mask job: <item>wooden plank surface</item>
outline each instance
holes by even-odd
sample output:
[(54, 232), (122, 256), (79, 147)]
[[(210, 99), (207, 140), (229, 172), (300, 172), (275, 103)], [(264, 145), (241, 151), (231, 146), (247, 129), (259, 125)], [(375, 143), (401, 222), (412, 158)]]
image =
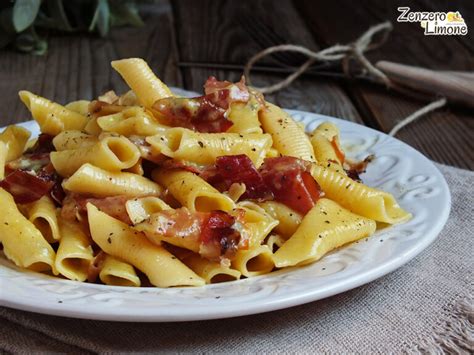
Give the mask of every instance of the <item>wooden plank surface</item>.
[[(318, 48), (306, 26), (290, 0), (278, 1), (278, 6), (272, 1), (266, 0), (243, 3), (239, 1), (207, 1), (180, 0), (172, 2), (174, 11), (180, 61), (184, 62), (245, 64), (252, 55), (269, 46), (286, 43), (298, 43), (314, 50)], [(318, 80), (303, 78), (289, 88), (273, 95), (266, 95), (267, 99), (287, 108), (296, 108), (339, 117), (361, 123), (360, 116), (349, 98), (339, 86), (327, 80)], [(221, 79), (238, 80), (243, 71), (230, 71), (196, 68), (183, 68), (185, 87), (191, 90), (201, 91), (203, 84), (209, 75), (214, 75)], [(269, 58), (262, 63), (273, 63), (278, 62), (283, 65), (292, 65), (299, 64), (306, 58), (290, 54), (277, 56), (275, 59)], [(255, 86), (271, 84), (282, 78), (278, 75), (256, 74), (251, 76)]]
[[(471, 33), (461, 40), (459, 36), (425, 36), (421, 27), (415, 23), (399, 23), (395, 22), (399, 14), (395, 5), (389, 2), (363, 2), (353, 7), (349, 1), (333, 2), (310, 2), (294, 0), (294, 4), (301, 14), (305, 14), (305, 19), (315, 38), (322, 47), (335, 43), (345, 43), (354, 40), (356, 35), (361, 33), (371, 26), (388, 19), (394, 23), (394, 29), (388, 41), (379, 49), (369, 54), (368, 58), (374, 62), (383, 59), (406, 64), (422, 66), (432, 69), (474, 71), (474, 57), (471, 46), (467, 44), (472, 37)], [(428, 115), (397, 133), (397, 138), (406, 142), (436, 161), (465, 168), (474, 169), (473, 143), (474, 137), (474, 116), (471, 110), (447, 108)], [(387, 132), (400, 120), (426, 104), (413, 98), (400, 95), (372, 85), (353, 83), (345, 86), (365, 120), (372, 126)], [(472, 14), (472, 6), (460, 8), (465, 2), (448, 3), (444, 8), (420, 0), (411, 4), (412, 11), (443, 10), (460, 10), (467, 22)], [(350, 26), (340, 26), (340, 23), (350, 23)], [(340, 10), (351, 7), (351, 12)]]
[(145, 26), (140, 28), (126, 27), (113, 29), (109, 37), (105, 39), (86, 35), (60, 35), (50, 36), (48, 53), (44, 56), (34, 56), (11, 51), (0, 51), (0, 103), (3, 108), (3, 114), (0, 120), (1, 125), (30, 120), (31, 117), (17, 95), (18, 91), (24, 89), (62, 103), (80, 99), (91, 99), (111, 89), (121, 92), (128, 90), (121, 78), (110, 66), (110, 60), (126, 57), (142, 57), (147, 61), (156, 73), (171, 85), (182, 86), (180, 74), (171, 63), (175, 61), (171, 32), (173, 28), (170, 19), (170, 7), (167, 3), (151, 7), (144, 11)]
[[(206, 78), (212, 74), (221, 79), (238, 80), (243, 70), (217, 70), (212, 63), (242, 65), (255, 53), (269, 46), (284, 43), (300, 44), (315, 50), (338, 42), (343, 43), (353, 40), (370, 25), (389, 19), (394, 22), (398, 14), (396, 7), (403, 5), (376, 1), (365, 1), (354, 5), (353, 1), (319, 2), (304, 0), (284, 0), (276, 2), (269, 0), (241, 1), (178, 0), (171, 3), (164, 1), (156, 5), (147, 5), (142, 12), (147, 26), (140, 28), (114, 28), (108, 38), (103, 39), (90, 35), (50, 35), (48, 55), (40, 57), (9, 51), (0, 51), (0, 103), (4, 109), (0, 121), (0, 125), (27, 120), (31, 117), (16, 96), (19, 90), (26, 89), (63, 103), (80, 98), (90, 99), (109, 89), (121, 92), (127, 89), (118, 75), (113, 72), (109, 63), (112, 59), (136, 56), (145, 58), (157, 74), (169, 84), (200, 91)], [(288, 108), (296, 108), (341, 117), (387, 131), (400, 119), (423, 105), (423, 103), (372, 85), (305, 76), (286, 89), (266, 98)], [(396, 24), (390, 41), (380, 50), (368, 56), (372, 60), (385, 59), (432, 68), (474, 71), (474, 43), (471, 29), (468, 36), (425, 37), (419, 24)], [(474, 127), (472, 111), (450, 107), (426, 117), (401, 132), (397, 136), (434, 160), (461, 167), (474, 169), (473, 144)], [(426, 0), (416, 0), (409, 3), (413, 10), (459, 10), (468, 24), (474, 23), (474, 2), (440, 0), (433, 2)], [(262, 64), (288, 67), (300, 64), (305, 58), (292, 54), (281, 54), (265, 59)], [(271, 84), (281, 79), (282, 75), (255, 73), (251, 76), (255, 85)], [(209, 64), (204, 67), (183, 67), (176, 63)]]

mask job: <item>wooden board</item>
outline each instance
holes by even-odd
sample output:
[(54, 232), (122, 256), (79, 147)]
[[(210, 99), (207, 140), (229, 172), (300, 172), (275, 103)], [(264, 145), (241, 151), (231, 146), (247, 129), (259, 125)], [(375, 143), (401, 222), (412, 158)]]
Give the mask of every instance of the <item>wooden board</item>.
[[(318, 43), (322, 46), (330, 44), (350, 42), (355, 39), (355, 34), (360, 34), (370, 26), (388, 19), (394, 23), (394, 28), (389, 40), (384, 46), (368, 55), (368, 58), (374, 62), (381, 59), (442, 70), (455, 70), (474, 71), (474, 58), (471, 47), (466, 44), (471, 35), (461, 39), (455, 36), (425, 36), (419, 24), (411, 23), (396, 23), (395, 21), (399, 14), (395, 5), (389, 2), (365, 2), (353, 7), (349, 1), (336, 2), (309, 2), (297, 0), (293, 2), (301, 14), (305, 14), (305, 19)], [(473, 143), (474, 134), (473, 113), (466, 110), (443, 109), (438, 112), (427, 115), (398, 133), (397, 137), (418, 149), (433, 160), (474, 170)], [(420, 108), (427, 103), (388, 91), (375, 85), (354, 84), (344, 86), (367, 124), (387, 132), (400, 120)], [(433, 5), (428, 6), (429, 2), (418, 1), (412, 5), (412, 11), (433, 10)], [(461, 13), (466, 17), (473, 12), (462, 8)], [(459, 9), (452, 2), (446, 9)], [(350, 26), (340, 26), (340, 23), (350, 24)], [(351, 7), (351, 11), (340, 10)]]
[[(289, 0), (278, 1), (278, 6), (272, 1), (259, 1), (243, 3), (238, 1), (205, 1), (179, 0), (172, 2), (174, 11), (180, 61), (184, 62), (209, 63), (245, 64), (252, 55), (269, 46), (287, 43), (297, 43), (313, 49), (318, 48), (304, 22)], [(336, 116), (358, 122), (362, 121), (351, 101), (339, 86), (327, 80), (317, 80), (313, 78), (303, 78), (289, 88), (272, 95), (266, 95), (267, 99), (288, 108), (296, 108)], [(219, 79), (238, 80), (243, 71), (230, 71), (196, 68), (184, 68), (183, 72), (185, 87), (191, 90), (201, 91), (203, 84), (209, 75), (216, 75)], [(306, 59), (300, 55), (286, 54), (270, 58), (262, 62), (267, 64), (294, 65), (300, 64)], [(281, 79), (281, 76), (258, 74), (252, 75), (253, 84), (257, 86), (272, 84)]]
[(110, 89), (120, 92), (126, 91), (127, 87), (120, 77), (110, 66), (110, 60), (127, 57), (141, 57), (147, 60), (152, 68), (171, 85), (181, 86), (181, 78), (179, 72), (170, 63), (175, 60), (171, 33), (170, 8), (168, 4), (152, 7), (144, 12), (145, 26), (141, 28), (126, 27), (114, 29), (109, 38), (103, 39), (96, 36), (80, 35), (56, 35), (49, 38), (49, 50), (45, 56), (27, 55), (12, 51), (2, 51), (0, 58), (0, 90), (2, 94), (0, 101), (3, 110), (2, 125), (29, 120), (31, 116), (19, 99), (17, 94), (19, 90), (28, 90), (56, 101), (63, 103), (79, 99), (91, 99)]
[[(63, 103), (80, 98), (92, 99), (110, 88), (122, 93), (127, 87), (108, 64), (113, 59), (136, 56), (145, 58), (157, 74), (168, 84), (199, 91), (208, 76), (215, 75), (220, 79), (239, 80), (242, 66), (253, 54), (269, 46), (285, 43), (296, 43), (315, 50), (334, 44), (352, 41), (371, 25), (390, 18), (394, 23), (398, 13), (395, 7), (403, 5), (372, 0), (356, 3), (346, 0), (335, 2), (318, 2), (307, 0), (283, 0), (278, 2), (269, 0), (241, 1), (179, 0), (170, 3), (163, 1), (153, 5), (145, 5), (142, 12), (146, 25), (142, 28), (114, 28), (108, 38), (102, 39), (94, 35), (81, 34), (65, 35), (54, 34), (49, 37), (49, 52), (41, 57), (22, 54), (9, 50), (0, 51), (0, 104), (3, 108), (0, 124), (4, 125), (31, 119), (29, 114), (17, 97), (18, 90), (26, 89)], [(361, 83), (304, 76), (288, 88), (267, 97), (281, 106), (317, 112), (356, 121), (387, 132), (400, 119), (422, 106), (422, 102), (389, 92), (378, 86)], [(474, 71), (474, 45), (472, 28), (467, 37), (425, 37), (418, 24), (396, 24), (390, 43), (368, 57), (372, 60), (385, 59), (432, 68)], [(397, 136), (434, 160), (461, 167), (474, 169), (473, 146), (473, 115), (470, 111), (450, 107), (426, 117), (400, 132)], [(474, 1), (416, 0), (409, 3), (414, 11), (459, 10), (468, 24), (474, 23)], [(262, 63), (271, 66), (290, 67), (303, 63), (304, 57), (290, 53), (276, 55), (265, 59)], [(266, 73), (252, 73), (253, 85), (271, 84), (281, 79), (281, 75)], [(239, 70), (217, 70), (213, 63), (239, 65)], [(178, 66), (185, 62), (207, 64), (206, 68)]]

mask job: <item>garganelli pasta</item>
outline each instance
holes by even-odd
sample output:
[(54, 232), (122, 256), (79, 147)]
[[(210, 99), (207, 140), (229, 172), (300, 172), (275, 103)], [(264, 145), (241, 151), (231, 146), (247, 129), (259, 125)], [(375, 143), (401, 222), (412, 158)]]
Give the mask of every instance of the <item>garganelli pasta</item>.
[(363, 185), (359, 176), (373, 157), (360, 162), (350, 162), (345, 156), (338, 127), (330, 122), (321, 123), (310, 135), (282, 109), (266, 101), (262, 94), (246, 86), (244, 79), (236, 83), (209, 78), (204, 85), (204, 95), (192, 98), (177, 97), (152, 71), (143, 59), (131, 58), (111, 62), (132, 90), (120, 96), (111, 90), (95, 99), (59, 104), (28, 91), (20, 91), (19, 96), (40, 128), (41, 135), (30, 141), (30, 131), (18, 126), (9, 126), (0, 133), (0, 240), (4, 256), (20, 267), (77, 281), (129, 287), (151, 286), (160, 287), (193, 286), (232, 281), (269, 273), (277, 269), (316, 262), (330, 251), (373, 234), (379, 223), (388, 224), (403, 223), (411, 217), (389, 193)]

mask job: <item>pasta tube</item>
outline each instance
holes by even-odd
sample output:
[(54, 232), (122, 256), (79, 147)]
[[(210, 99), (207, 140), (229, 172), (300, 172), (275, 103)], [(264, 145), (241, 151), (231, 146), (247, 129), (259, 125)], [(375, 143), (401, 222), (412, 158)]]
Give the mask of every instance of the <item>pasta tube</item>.
[(200, 133), (184, 128), (172, 128), (161, 134), (146, 138), (147, 142), (163, 154), (174, 159), (190, 161), (200, 164), (214, 164), (217, 157), (227, 155), (246, 154), (258, 168), (262, 164), (267, 152), (273, 143), (270, 135), (265, 134), (209, 133)]
[(130, 173), (120, 172), (109, 172), (88, 164), (84, 164), (69, 178), (65, 180), (62, 185), (64, 189), (73, 192), (85, 194), (91, 194), (100, 197), (123, 195), (135, 197), (149, 195), (158, 195), (162, 192), (162, 188), (157, 184), (142, 176)]
[(201, 178), (190, 172), (177, 170), (167, 171), (154, 170), (152, 174), (153, 179), (167, 188), (174, 198), (180, 202), (183, 206), (188, 208), (192, 212), (198, 211), (203, 212), (209, 212), (215, 210), (229, 211), (236, 207), (231, 198), (221, 193)]
[(51, 270), (57, 275), (54, 264), (55, 257), (55, 253), (51, 246), (43, 237), (40, 231), (20, 213), (11, 195), (0, 187), (0, 201), (2, 201), (2, 213), (0, 213), (0, 240), (3, 245), (3, 251), (6, 257), (11, 260), (18, 266), (36, 271), (46, 271)]
[(58, 224), (57, 211), (56, 207), (52, 199), (47, 194), (38, 200), (27, 205), (25, 208), (28, 218), (36, 227), (42, 234), (45, 239), (50, 243), (58, 241), (61, 237)]
[(264, 132), (268, 133), (272, 136), (273, 142), (273, 147), (277, 149), (282, 155), (292, 156), (309, 161), (315, 162), (313, 148), (308, 138), (305, 133), (292, 118), (292, 117), (280, 108), (270, 103), (267, 103), (267, 107), (261, 111), (259, 116)]
[(348, 177), (326, 168), (319, 165), (313, 165), (311, 174), (321, 187), (324, 192), (326, 197), (335, 201), (345, 208), (360, 215), (377, 221), (391, 224), (403, 222), (411, 218), (411, 214), (402, 209), (397, 203), (394, 197), (389, 193), (369, 187), (353, 180)]
[(137, 224), (149, 218), (153, 214), (164, 210), (171, 209), (171, 207), (158, 197), (148, 196), (150, 197), (136, 198), (126, 201), (126, 210), (129, 217), (133, 224)]
[(183, 259), (183, 262), (197, 274), (205, 280), (206, 284), (217, 283), (221, 282), (232, 281), (240, 279), (241, 274), (238, 270), (232, 269), (217, 262), (213, 262), (203, 258), (196, 254), (193, 254)]
[(130, 168), (123, 171), (127, 172), (142, 176), (144, 175), (145, 171), (144, 171), (142, 163), (143, 163), (143, 158), (140, 158), (136, 164)]
[(55, 136), (52, 142), (54, 146), (57, 151), (71, 150), (83, 148), (92, 146), (98, 142), (98, 138), (95, 136), (87, 134), (77, 130), (67, 130), (62, 132)]
[(73, 111), (87, 117), (89, 113), (89, 107), (90, 101), (86, 100), (76, 100), (78, 101), (73, 101), (65, 105), (65, 107), (69, 110)]
[(343, 245), (368, 236), (375, 232), (376, 228), (376, 224), (373, 220), (359, 216), (341, 207), (336, 203), (326, 198), (321, 198), (316, 204), (305, 216), (295, 234), (282, 245), (273, 256), (276, 267), (285, 267), (310, 263), (318, 260), (327, 253)]
[(140, 279), (137, 275), (134, 269), (131, 265), (120, 260), (112, 256), (107, 255), (102, 265), (102, 268), (99, 274), (99, 277), (102, 282), (107, 285), (120, 286), (127, 286), (140, 287), (141, 283)]
[(258, 102), (254, 95), (250, 95), (250, 99), (247, 103), (237, 102), (232, 103), (230, 107), (230, 111), (228, 117), (233, 124), (227, 132), (230, 133), (239, 133), (243, 134), (254, 133), (262, 134), (263, 133), (259, 120), (258, 116), (261, 106)]
[(164, 248), (151, 243), (143, 234), (132, 229), (127, 225), (115, 219), (100, 211), (93, 205), (89, 203), (87, 206), (89, 226), (93, 240), (97, 243), (102, 250), (109, 254), (129, 263), (146, 274), (152, 284), (159, 287), (182, 286), (200, 286), (205, 284), (204, 280), (197, 275)]
[(236, 269), (241, 272), (243, 276), (249, 277), (256, 276), (264, 274), (271, 272), (275, 265), (274, 264), (272, 256), (272, 251), (265, 245), (260, 245), (260, 246), (246, 250), (239, 250), (236, 254), (235, 258), (232, 262), (232, 267)]
[(318, 133), (325, 137), (326, 139), (330, 141), (334, 138), (338, 138), (340, 134), (339, 128), (334, 124), (330, 122), (327, 121), (322, 123), (317, 127), (313, 130), (312, 135)]
[(137, 163), (140, 158), (140, 152), (136, 146), (125, 137), (113, 137), (109, 136), (102, 139), (94, 145), (88, 146), (83, 148), (51, 152), (50, 158), (53, 165), (58, 174), (64, 177), (72, 176), (83, 164), (89, 163), (105, 170), (115, 172), (132, 167)]
[(94, 117), (90, 119), (89, 120), (84, 128), (84, 132), (85, 132), (88, 134), (98, 136), (102, 133), (102, 130), (98, 124), (97, 119), (98, 121), (98, 117)]
[(314, 150), (316, 161), (321, 165), (328, 167), (328, 168), (344, 175), (346, 174), (343, 168), (344, 158), (344, 154), (339, 142), (339, 129), (333, 124), (329, 122), (324, 122), (317, 127), (313, 132), (310, 140)]
[(27, 91), (20, 91), (19, 94), (21, 100), (27, 107), (30, 111), (33, 117), (40, 126), (41, 132), (52, 135), (56, 135), (65, 130), (82, 130), (88, 122), (88, 118), (61, 105)]
[(15, 159), (19, 158), (22, 154), (24, 150), (29, 138), (31, 134), (28, 130), (22, 127), (18, 126), (11, 125), (6, 128), (0, 135), (0, 142), (4, 143), (6, 150), (6, 154), (5, 161), (8, 162)]
[(170, 128), (159, 123), (142, 107), (132, 107), (127, 109), (126, 109), (121, 112), (105, 116), (99, 117), (97, 121), (98, 126), (104, 131), (117, 133), (126, 136), (134, 135), (143, 136), (153, 136)]
[(157, 78), (148, 65), (143, 59), (137, 58), (129, 58), (120, 60), (112, 61), (111, 65), (122, 77), (128, 85), (134, 92), (137, 96), (140, 103), (149, 109), (157, 100), (167, 97), (173, 96), (171, 91), (161, 80)]
[(249, 236), (249, 244), (250, 248), (261, 244), (270, 232), (277, 226), (279, 222), (273, 218), (268, 214), (261, 207), (254, 203), (249, 201), (242, 201), (237, 204), (237, 208), (242, 209), (245, 211), (243, 219), (244, 227)]
[(268, 201), (260, 203), (259, 202), (259, 206), (263, 208), (270, 216), (279, 221), (278, 225), (275, 228), (275, 232), (279, 233), (283, 238), (288, 239), (296, 231), (299, 226), (301, 222), (302, 218), (301, 214), (297, 212), (283, 204), (275, 201)]
[(59, 273), (69, 279), (79, 281), (84, 281), (87, 279), (89, 266), (94, 257), (90, 239), (84, 232), (79, 224), (62, 219), (59, 225), (61, 236), (61, 238), (57, 252), (55, 263), (56, 268)]

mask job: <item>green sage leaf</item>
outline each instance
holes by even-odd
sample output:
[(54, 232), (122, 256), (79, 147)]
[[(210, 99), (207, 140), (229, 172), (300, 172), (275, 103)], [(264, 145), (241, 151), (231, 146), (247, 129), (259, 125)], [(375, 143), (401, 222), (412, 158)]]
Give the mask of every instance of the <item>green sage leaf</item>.
[(41, 0), (16, 0), (13, 9), (13, 23), (14, 27), (17, 32), (21, 32), (28, 28), (28, 27), (32, 25), (38, 13), (41, 4)]
[(140, 27), (144, 25), (144, 23), (139, 14), (138, 8), (135, 2), (129, 1), (111, 1), (111, 26), (115, 26), (130, 25)]
[(110, 9), (107, 0), (98, 0), (96, 10), (93, 18), (89, 27), (89, 31), (93, 31), (96, 27), (98, 29), (99, 33), (104, 38), (108, 33), (110, 26)]

